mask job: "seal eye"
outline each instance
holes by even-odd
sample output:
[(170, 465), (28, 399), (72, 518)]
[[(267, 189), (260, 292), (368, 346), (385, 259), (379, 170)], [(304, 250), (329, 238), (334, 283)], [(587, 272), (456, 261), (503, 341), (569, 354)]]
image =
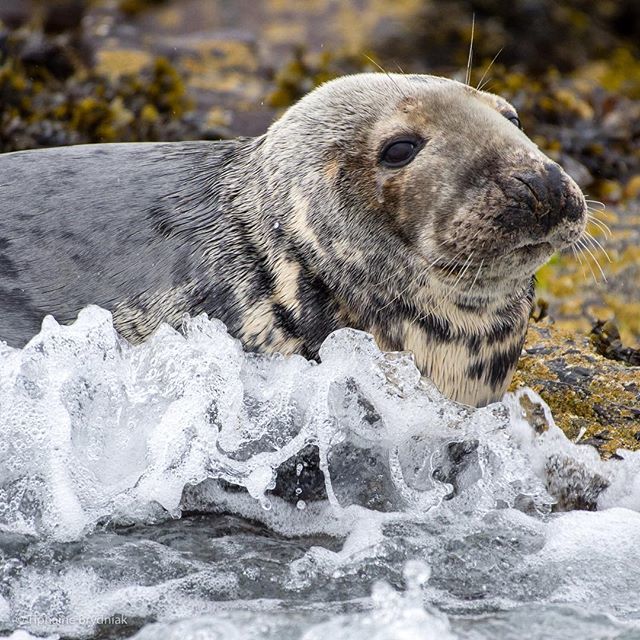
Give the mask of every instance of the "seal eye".
[(404, 166), (412, 161), (422, 146), (420, 139), (405, 138), (393, 140), (386, 144), (381, 153), (380, 158), (380, 162), (385, 166), (391, 168), (399, 168)]
[(517, 116), (513, 114), (506, 116), (509, 121), (511, 122), (521, 130), (523, 129), (521, 123), (521, 122)]

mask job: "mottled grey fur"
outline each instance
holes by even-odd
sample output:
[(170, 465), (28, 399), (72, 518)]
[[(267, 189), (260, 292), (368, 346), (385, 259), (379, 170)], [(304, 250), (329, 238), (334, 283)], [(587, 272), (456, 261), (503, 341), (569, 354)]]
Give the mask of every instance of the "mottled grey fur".
[[(382, 348), (413, 351), (418, 365), (449, 397), (477, 406), (499, 398), (511, 378), (524, 338), (533, 293), (532, 274), (556, 250), (576, 241), (584, 229), (586, 209), (583, 197), (575, 183), (506, 118), (514, 111), (504, 100), (454, 81), (428, 76), (365, 74), (333, 80), (305, 97), (258, 138), (218, 142), (92, 145), (0, 155), (0, 338), (19, 347), (37, 332), (45, 313), (69, 323), (83, 306), (94, 303), (112, 310), (117, 328), (130, 340), (144, 339), (162, 320), (179, 326), (183, 312), (219, 317), (249, 349), (315, 356), (327, 333), (348, 325), (374, 333)], [(412, 163), (398, 170), (380, 164), (380, 149), (393, 135), (416, 133), (427, 141)]]

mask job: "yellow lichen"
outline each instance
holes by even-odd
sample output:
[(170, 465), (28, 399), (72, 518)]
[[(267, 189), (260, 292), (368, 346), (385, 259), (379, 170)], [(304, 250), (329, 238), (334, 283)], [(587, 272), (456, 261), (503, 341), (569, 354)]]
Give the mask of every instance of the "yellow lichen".
[(135, 74), (139, 73), (143, 68), (151, 64), (153, 60), (153, 56), (148, 52), (135, 49), (129, 49), (107, 50), (99, 50), (97, 55), (96, 72), (113, 78), (117, 78), (124, 75)]

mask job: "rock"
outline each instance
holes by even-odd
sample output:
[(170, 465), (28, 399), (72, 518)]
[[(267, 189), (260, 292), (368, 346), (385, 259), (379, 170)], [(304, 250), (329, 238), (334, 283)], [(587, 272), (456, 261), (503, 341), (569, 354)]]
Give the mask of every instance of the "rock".
[(547, 319), (530, 325), (524, 351), (512, 384), (513, 389), (529, 385), (549, 404), (556, 422), (570, 439), (594, 445), (603, 456), (611, 457), (618, 448), (640, 449), (640, 442), (637, 437), (640, 420), (640, 366), (630, 366), (625, 363), (625, 355), (635, 351), (629, 348), (611, 347), (609, 353), (617, 359), (601, 356), (606, 335), (616, 334), (611, 328), (607, 334), (602, 330), (605, 325), (598, 323), (594, 329), (599, 332), (593, 339), (586, 335), (574, 335), (558, 329)]

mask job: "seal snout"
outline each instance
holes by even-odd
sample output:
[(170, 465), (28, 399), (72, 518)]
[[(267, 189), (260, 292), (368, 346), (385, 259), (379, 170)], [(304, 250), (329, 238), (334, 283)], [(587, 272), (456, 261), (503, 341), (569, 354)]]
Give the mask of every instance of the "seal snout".
[(541, 233), (548, 234), (554, 231), (559, 225), (578, 224), (583, 221), (586, 215), (586, 205), (582, 194), (579, 188), (575, 183), (556, 163), (546, 162), (537, 170), (528, 170), (512, 176), (520, 185), (517, 191), (521, 203), (534, 214), (535, 225)]

